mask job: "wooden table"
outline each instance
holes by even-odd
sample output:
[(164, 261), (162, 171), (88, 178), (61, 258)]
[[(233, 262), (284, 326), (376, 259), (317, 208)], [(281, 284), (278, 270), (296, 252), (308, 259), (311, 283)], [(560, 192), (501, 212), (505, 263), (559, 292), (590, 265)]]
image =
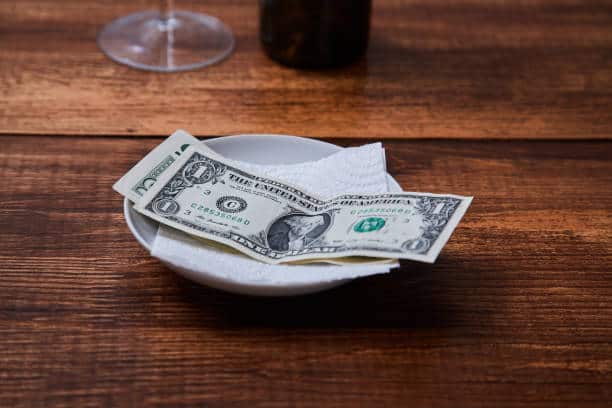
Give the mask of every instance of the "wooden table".
[(609, 138), (612, 131), (612, 7), (608, 0), (542, 0), (524, 1), (478, 0), (374, 0), (371, 46), (365, 61), (350, 68), (335, 71), (305, 72), (282, 68), (263, 56), (258, 43), (257, 0), (177, 0), (186, 8), (211, 13), (226, 21), (235, 31), (237, 42), (236, 54), (219, 66), (180, 75), (146, 74), (109, 62), (95, 45), (95, 34), (104, 24), (115, 17), (152, 6), (153, 0), (19, 0), (0, 2), (2, 76), (0, 86), (0, 131), (11, 134), (126, 135), (166, 136), (181, 126), (200, 136), (246, 133), (282, 133), (323, 137), (426, 138)]
[[(262, 56), (257, 46), (255, 1), (183, 2), (184, 7), (219, 15), (235, 29), (239, 46), (230, 61), (204, 70), (176, 75), (142, 73), (108, 62), (95, 47), (95, 31), (110, 18), (144, 7), (148, 2), (26, 0), (0, 3), (0, 379), (0, 407), (205, 406), (580, 407), (609, 407), (612, 396), (612, 128), (612, 9), (608, 1), (548, 0), (521, 2), (447, 0), (375, 1), (372, 43), (367, 60), (342, 71), (301, 72), (279, 67)], [(322, 294), (288, 299), (243, 298), (198, 286), (164, 268), (134, 241), (123, 220), (120, 198), (110, 185), (161, 139), (179, 126), (204, 137), (241, 132), (281, 132), (319, 136), (347, 146), (387, 138), (388, 167), (405, 189), (475, 195), (472, 206), (435, 266), (408, 262), (389, 275), (366, 278)]]

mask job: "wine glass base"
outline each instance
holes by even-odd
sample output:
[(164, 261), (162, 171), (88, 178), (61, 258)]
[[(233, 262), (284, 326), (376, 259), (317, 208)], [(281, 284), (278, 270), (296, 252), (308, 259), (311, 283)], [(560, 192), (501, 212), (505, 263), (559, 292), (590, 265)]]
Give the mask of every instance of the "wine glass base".
[(234, 38), (230, 29), (217, 18), (203, 14), (183, 11), (174, 11), (170, 19), (162, 19), (160, 13), (153, 11), (143, 11), (119, 18), (106, 25), (100, 32), (97, 39), (98, 45), (105, 54), (114, 61), (138, 69), (161, 72), (173, 72), (191, 70), (217, 63), (230, 55), (234, 47)]

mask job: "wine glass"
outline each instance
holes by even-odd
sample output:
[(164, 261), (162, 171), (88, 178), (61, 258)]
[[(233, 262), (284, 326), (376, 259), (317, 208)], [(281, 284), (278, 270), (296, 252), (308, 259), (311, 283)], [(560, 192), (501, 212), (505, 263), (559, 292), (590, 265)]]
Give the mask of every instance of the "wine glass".
[(139, 69), (162, 72), (175, 72), (195, 69), (219, 62), (231, 54), (234, 47), (234, 38), (230, 29), (218, 19), (208, 15), (174, 9), (174, 0), (161, 0), (159, 11), (142, 11), (119, 18), (106, 25), (98, 34), (97, 42), (102, 51), (110, 58), (117, 62)]

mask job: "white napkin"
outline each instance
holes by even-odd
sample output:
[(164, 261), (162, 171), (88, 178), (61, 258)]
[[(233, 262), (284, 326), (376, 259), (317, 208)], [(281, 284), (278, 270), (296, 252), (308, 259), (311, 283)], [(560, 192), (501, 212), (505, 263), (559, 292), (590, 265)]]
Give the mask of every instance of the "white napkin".
[[(388, 272), (399, 264), (387, 265), (355, 265), (347, 266), (325, 265), (272, 265), (263, 263), (245, 256), (225, 253), (205, 246), (199, 241), (180, 231), (161, 225), (151, 251), (151, 255), (173, 266), (190, 270), (233, 282), (278, 285), (320, 283), (353, 278)], [(294, 185), (316, 194), (324, 199), (347, 193), (368, 194), (384, 193), (388, 191), (385, 156), (384, 150), (379, 142), (354, 148), (347, 148), (320, 160), (289, 165), (259, 165), (233, 161), (244, 168)]]
[(285, 165), (262, 165), (229, 160), (230, 163), (235, 163), (246, 170), (288, 183), (312, 193), (325, 200), (344, 194), (357, 193), (372, 194), (388, 192), (385, 152), (380, 142), (356, 147), (346, 148), (336, 153), (316, 161)]

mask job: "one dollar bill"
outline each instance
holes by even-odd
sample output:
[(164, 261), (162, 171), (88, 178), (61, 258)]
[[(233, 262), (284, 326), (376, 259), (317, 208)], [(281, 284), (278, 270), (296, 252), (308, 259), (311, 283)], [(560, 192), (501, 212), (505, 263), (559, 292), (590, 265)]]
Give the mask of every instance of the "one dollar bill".
[[(138, 202), (147, 191), (154, 185), (157, 180), (184, 151), (191, 145), (199, 145), (202, 150), (215, 153), (204, 144), (184, 130), (178, 130), (151, 151), (114, 184), (113, 188), (134, 203)], [(344, 257), (329, 259), (313, 259), (291, 262), (293, 264), (324, 263), (339, 265), (396, 264), (398, 260), (392, 259), (383, 259), (367, 257)], [(213, 247), (222, 252), (245, 255), (240, 252), (226, 245), (209, 240), (203, 240), (203, 245)]]
[(470, 197), (421, 193), (393, 193), (373, 195), (343, 195), (330, 200), (323, 200), (286, 183), (252, 174), (211, 151), (198, 145), (191, 145), (164, 170), (136, 203), (134, 208), (141, 213), (162, 223), (193, 235), (222, 243), (263, 262), (274, 264), (312, 259), (358, 256), (408, 259), (433, 263), (472, 201)]

